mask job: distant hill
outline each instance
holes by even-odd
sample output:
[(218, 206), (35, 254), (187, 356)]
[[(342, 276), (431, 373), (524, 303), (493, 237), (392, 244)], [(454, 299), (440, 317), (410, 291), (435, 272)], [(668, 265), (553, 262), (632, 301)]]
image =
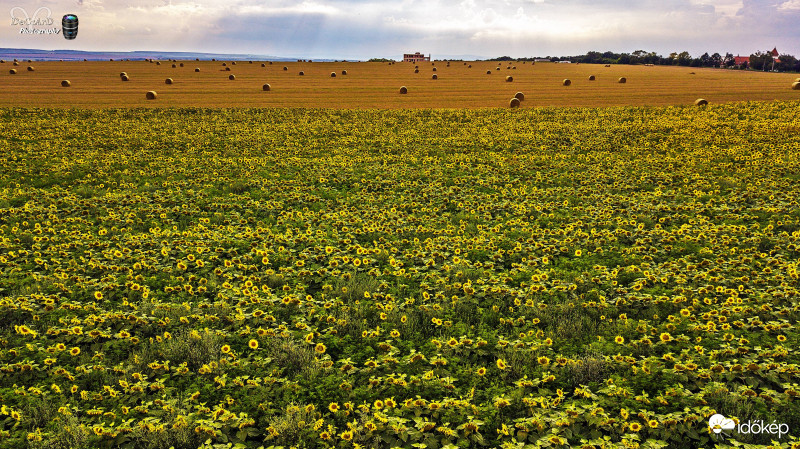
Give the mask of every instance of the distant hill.
[[(0, 58), (7, 59), (27, 59), (44, 61), (49, 60), (81, 61), (85, 60), (107, 60), (111, 59), (118, 60), (127, 59), (134, 60), (157, 59), (169, 59), (190, 60), (194, 59), (207, 60), (215, 59), (222, 60), (262, 60), (285, 61), (295, 61), (302, 58), (291, 58), (279, 56), (246, 54), (203, 53), (185, 52), (147, 51), (113, 52), (86, 51), (72, 50), (46, 50), (34, 49), (0, 48)], [(330, 59), (315, 59), (312, 61), (333, 61)]]

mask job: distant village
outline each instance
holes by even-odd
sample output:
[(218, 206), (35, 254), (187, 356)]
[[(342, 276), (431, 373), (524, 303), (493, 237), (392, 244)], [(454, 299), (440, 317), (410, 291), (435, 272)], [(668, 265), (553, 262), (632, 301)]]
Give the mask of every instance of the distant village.
[[(609, 51), (604, 52), (592, 51), (584, 55), (561, 57), (543, 57), (513, 58), (509, 56), (505, 56), (489, 59), (496, 61), (520, 61), (570, 63), (666, 65), (674, 65), (692, 67), (708, 67), (749, 70), (785, 72), (800, 72), (800, 62), (795, 56), (787, 54), (781, 54), (775, 46), (772, 50), (754, 53), (747, 56), (715, 53), (711, 54), (707, 53), (697, 57), (692, 57), (687, 51), (681, 52), (673, 52), (667, 56), (663, 56), (656, 53), (639, 50), (632, 53), (616, 53)], [(424, 62), (432, 60), (430, 53), (426, 56), (418, 51), (414, 53), (404, 53), (403, 62)]]

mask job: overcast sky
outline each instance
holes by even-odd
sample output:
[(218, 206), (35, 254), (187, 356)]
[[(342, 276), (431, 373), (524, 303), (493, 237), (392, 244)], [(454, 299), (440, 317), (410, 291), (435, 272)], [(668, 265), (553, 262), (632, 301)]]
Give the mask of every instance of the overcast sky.
[[(7, 13), (0, 31), (0, 47), (121, 51), (142, 50), (247, 53), (304, 58), (367, 59), (373, 57), (401, 58), (403, 52), (419, 51), (440, 58), (468, 55), (484, 57), (507, 55), (514, 57), (582, 54), (592, 50), (630, 52), (641, 49), (667, 55), (673, 51), (688, 51), (695, 57), (706, 51), (747, 55), (776, 46), (780, 52), (800, 56), (800, 0), (517, 0), (495, 1), (471, 0), (401, 0), (397, 1), (347, 0), (321, 1), (257, 0), (80, 0), (60, 1), (0, 0)], [(12, 8), (21, 7), (29, 17), (40, 7), (49, 7), (58, 29), (63, 14), (75, 13), (80, 19), (78, 39), (69, 41), (57, 36), (19, 34), (20, 26), (11, 25)], [(19, 9), (13, 9), (14, 16), (25, 17)], [(41, 9), (38, 17), (47, 16)]]

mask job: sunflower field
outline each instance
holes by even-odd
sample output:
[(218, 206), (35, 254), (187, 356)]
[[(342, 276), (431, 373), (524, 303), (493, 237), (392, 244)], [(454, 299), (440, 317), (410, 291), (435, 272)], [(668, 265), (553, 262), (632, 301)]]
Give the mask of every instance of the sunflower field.
[[(679, 107), (555, 108), (514, 110), (156, 109), (104, 110), (0, 109), (0, 448), (521, 448), (800, 447), (799, 262), (800, 252), (800, 101)], [(708, 418), (718, 413), (742, 422), (783, 423), (789, 432), (715, 434)]]

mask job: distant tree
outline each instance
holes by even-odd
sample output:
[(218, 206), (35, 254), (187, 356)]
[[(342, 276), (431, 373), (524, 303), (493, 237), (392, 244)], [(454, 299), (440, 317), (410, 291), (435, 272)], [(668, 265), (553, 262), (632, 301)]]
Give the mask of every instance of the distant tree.
[(787, 54), (779, 56), (780, 63), (776, 63), (776, 69), (780, 71), (800, 71), (800, 61), (792, 55)]
[(715, 52), (712, 56), (711, 54), (711, 60), (714, 67), (721, 67), (722, 63), (722, 57), (719, 53)]
[(490, 61), (511, 61), (514, 59), (509, 56), (500, 56), (502, 57), (498, 57), (490, 59)]
[(735, 59), (732, 53), (727, 52), (723, 59), (723, 64), (727, 67), (731, 67), (735, 65)]
[(699, 60), (699, 65), (705, 67), (710, 67), (714, 64), (713, 63), (711, 56), (706, 52), (698, 58)]
[(369, 62), (392, 62), (395, 60), (384, 58), (372, 58), (367, 61)]
[(764, 52), (758, 51), (754, 54), (751, 54), (749, 58), (749, 67), (754, 70), (771, 70), (773, 60), (771, 54), (768, 52)]
[(685, 66), (691, 65), (690, 64), (692, 59), (690, 55), (687, 51), (684, 51), (677, 55), (677, 61), (678, 65)]

